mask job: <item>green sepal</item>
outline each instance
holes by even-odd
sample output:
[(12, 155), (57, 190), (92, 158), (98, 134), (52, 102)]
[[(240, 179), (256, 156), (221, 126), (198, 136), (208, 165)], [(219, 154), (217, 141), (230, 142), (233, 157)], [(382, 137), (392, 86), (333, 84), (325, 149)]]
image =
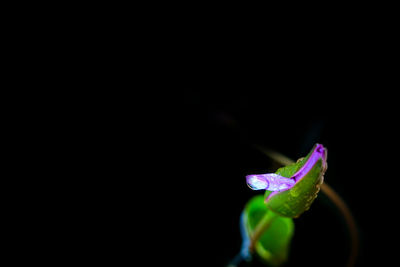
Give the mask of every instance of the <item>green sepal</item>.
[[(268, 197), (272, 192), (267, 190), (264, 197), (266, 205), (269, 209), (282, 216), (296, 218), (300, 216), (304, 211), (308, 210), (315, 199), (323, 182), (323, 177), (324, 171), (322, 167), (322, 159), (319, 159), (311, 170), (290, 189), (276, 194), (269, 198)], [(289, 178), (295, 174), (306, 162), (314, 149), (312, 149), (310, 153), (304, 158), (300, 159), (295, 163), (281, 168), (276, 171), (276, 174)]]
[(273, 266), (279, 266), (287, 260), (290, 246), (290, 242), (294, 233), (294, 221), (290, 218), (280, 216), (267, 208), (265, 204), (263, 195), (258, 195), (249, 200), (244, 210), (244, 223), (248, 234), (252, 236), (257, 226), (261, 220), (271, 220), (271, 223), (255, 245), (255, 252), (261, 259), (263, 261)]

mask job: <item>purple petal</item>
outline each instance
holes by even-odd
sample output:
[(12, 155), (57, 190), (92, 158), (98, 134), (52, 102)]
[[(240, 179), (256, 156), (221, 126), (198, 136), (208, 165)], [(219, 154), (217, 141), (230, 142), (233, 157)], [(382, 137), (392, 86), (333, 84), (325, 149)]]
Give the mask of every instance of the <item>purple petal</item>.
[(321, 144), (317, 144), (314, 150), (307, 161), (291, 178), (295, 180), (297, 182), (307, 174), (313, 167), (319, 159), (322, 159), (323, 168), (325, 171), (327, 167), (326, 163), (327, 153), (326, 147), (325, 149)]

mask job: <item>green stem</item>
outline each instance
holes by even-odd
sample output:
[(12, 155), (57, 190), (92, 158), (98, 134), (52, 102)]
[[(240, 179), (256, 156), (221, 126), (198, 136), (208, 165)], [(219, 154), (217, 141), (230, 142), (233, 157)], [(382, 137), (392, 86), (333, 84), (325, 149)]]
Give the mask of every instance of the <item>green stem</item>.
[(252, 235), (249, 247), (249, 251), (252, 253), (254, 252), (255, 246), (257, 242), (265, 231), (269, 228), (272, 223), (277, 216), (278, 215), (271, 211), (270, 211), (266, 213), (257, 225)]

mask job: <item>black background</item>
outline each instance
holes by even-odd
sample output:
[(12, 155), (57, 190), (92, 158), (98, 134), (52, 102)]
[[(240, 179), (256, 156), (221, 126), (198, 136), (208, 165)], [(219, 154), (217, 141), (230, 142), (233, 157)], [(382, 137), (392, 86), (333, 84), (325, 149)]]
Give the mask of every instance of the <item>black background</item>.
[[(25, 170), (28, 182), (24, 186), (35, 196), (23, 201), (24, 206), (32, 205), (32, 214), (21, 220), (20, 235), (32, 222), (29, 240), (14, 238), (14, 242), (27, 246), (41, 260), (55, 258), (56, 263), (82, 256), (89, 262), (108, 258), (114, 266), (118, 260), (142, 265), (225, 266), (240, 249), (239, 216), (246, 202), (256, 193), (245, 185), (245, 174), (273, 171), (278, 167), (251, 145), (258, 144), (274, 149), (294, 159), (304, 156), (317, 141), (328, 148), (328, 169), (325, 179), (347, 202), (356, 219), (360, 235), (360, 251), (358, 266), (373, 264), (390, 267), (396, 258), (397, 224), (398, 106), (396, 61), (390, 48), (396, 35), (386, 27), (357, 24), (328, 31), (324, 25), (307, 33), (312, 37), (318, 33), (317, 40), (311, 40), (300, 27), (295, 35), (284, 30), (272, 38), (271, 31), (279, 21), (265, 29), (249, 31), (260, 22), (252, 21), (249, 26), (225, 24), (198, 31), (206, 18), (198, 19), (199, 27), (190, 25), (173, 33), (177, 26), (158, 21), (153, 29), (144, 29), (142, 20), (136, 29), (124, 31), (121, 24), (108, 30), (124, 39), (107, 38), (104, 27), (100, 27), (99, 39), (90, 36), (91, 29), (84, 28), (82, 36), (91, 40), (87, 43), (79, 37), (69, 44), (63, 31), (57, 27), (50, 32), (60, 32), (62, 37), (54, 45), (38, 35), (37, 49), (33, 37), (18, 43), (32, 45), (31, 49), (17, 48), (22, 60), (12, 60), (30, 75), (17, 74), (12, 84), (17, 88), (28, 88), (29, 94), (16, 89), (16, 104), (8, 111), (22, 114), (14, 122), (18, 140), (10, 145), (20, 144), (21, 148), (12, 150), (33, 162), (14, 168)], [(344, 222), (337, 210), (324, 195), (320, 194), (310, 210), (297, 219), (289, 266), (344, 266), (349, 252), (349, 239)], [(177, 19), (177, 25), (185, 25), (187, 21)], [(146, 36), (136, 36), (140, 30), (146, 32)], [(42, 204), (32, 202), (38, 195)], [(32, 183), (41, 190), (31, 190)], [(48, 52), (50, 60), (41, 58)], [(44, 87), (50, 92), (37, 92)], [(32, 258), (21, 252), (18, 256)], [(56, 39), (46, 31), (44, 35)], [(143, 90), (150, 96), (141, 96)]]
[[(153, 76), (147, 80), (159, 82), (143, 86), (150, 95), (145, 97), (131, 92), (112, 95), (107, 91), (82, 94), (77, 98), (85, 110), (77, 109), (67, 101), (65, 106), (50, 102), (63, 110), (62, 115), (43, 109), (47, 116), (51, 116), (51, 131), (37, 132), (50, 144), (50, 152), (45, 151), (49, 161), (38, 160), (53, 167), (47, 170), (52, 182), (58, 171), (63, 170), (63, 177), (57, 190), (47, 190), (47, 180), (42, 188), (55, 196), (42, 198), (51, 208), (44, 211), (58, 223), (47, 223), (42, 227), (55, 230), (50, 232), (51, 238), (64, 243), (67, 249), (61, 249), (45, 239), (45, 243), (58, 253), (64, 253), (63, 259), (72, 259), (71, 255), (86, 256), (87, 260), (118, 262), (145, 262), (146, 266), (165, 264), (184, 266), (225, 266), (240, 250), (239, 216), (246, 202), (257, 193), (246, 187), (245, 176), (252, 173), (273, 172), (279, 167), (252, 146), (262, 145), (280, 152), (293, 159), (305, 156), (317, 141), (328, 148), (328, 170), (324, 179), (345, 199), (357, 222), (360, 238), (359, 267), (369, 264), (390, 265), (396, 257), (396, 246), (392, 245), (397, 239), (397, 145), (398, 141), (397, 96), (392, 83), (385, 77), (388, 72), (365, 68), (357, 71), (340, 63), (330, 70), (295, 66), (295, 71), (257, 67), (247, 71), (243, 68), (222, 69), (217, 60), (205, 58), (199, 68), (176, 72), (172, 69), (167, 73), (175, 77)], [(349, 250), (349, 238), (343, 217), (321, 192), (309, 210), (295, 221), (295, 233), (287, 266), (345, 266)], [(96, 76), (107, 87), (125, 88), (117, 83), (118, 79), (102, 80)], [(57, 157), (54, 151), (61, 152), (64, 158)], [(62, 204), (55, 202), (54, 198), (62, 198)], [(54, 212), (59, 212), (60, 216), (55, 219)]]

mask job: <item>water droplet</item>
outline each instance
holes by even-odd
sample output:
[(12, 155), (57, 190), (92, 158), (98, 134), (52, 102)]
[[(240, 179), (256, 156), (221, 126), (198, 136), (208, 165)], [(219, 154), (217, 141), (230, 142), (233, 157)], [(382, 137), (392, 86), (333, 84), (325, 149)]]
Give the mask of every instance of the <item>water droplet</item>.
[(291, 189), (290, 194), (294, 197), (295, 197), (299, 196), (300, 192), (297, 188), (295, 188), (295, 187)]

